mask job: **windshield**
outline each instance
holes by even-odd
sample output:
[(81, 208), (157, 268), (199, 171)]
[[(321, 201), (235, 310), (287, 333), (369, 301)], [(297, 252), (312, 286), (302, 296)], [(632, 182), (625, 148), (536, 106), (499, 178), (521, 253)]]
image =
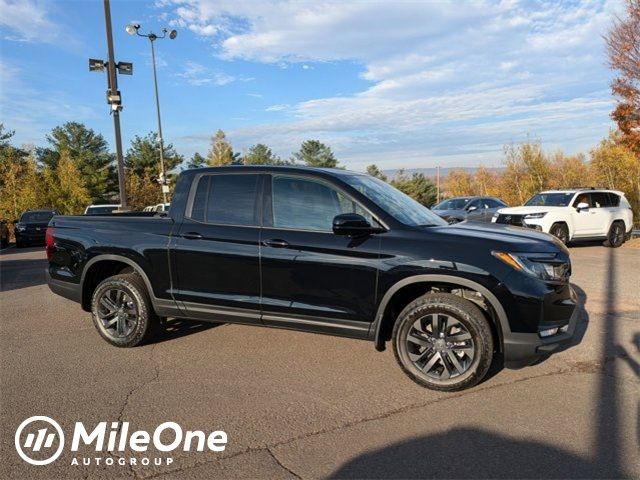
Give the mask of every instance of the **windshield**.
[(39, 223), (44, 223), (49, 221), (54, 215), (54, 211), (47, 211), (45, 212), (25, 212), (22, 216), (19, 222), (28, 223), (26, 222)]
[(385, 182), (374, 177), (354, 175), (342, 177), (348, 184), (356, 189), (376, 204), (386, 212), (391, 215), (404, 224), (411, 226), (424, 226), (447, 225), (447, 222), (442, 219), (424, 206)]
[(88, 207), (86, 212), (84, 213), (87, 214), (109, 214), (115, 211), (118, 207), (112, 206), (94, 206), (92, 207)]
[(542, 193), (534, 195), (532, 198), (525, 203), (525, 206), (557, 206), (561, 207), (569, 205), (570, 202), (575, 192), (562, 192), (560, 193)]
[(462, 210), (470, 200), (470, 198), (456, 198), (452, 199), (445, 200), (431, 208), (434, 210)]

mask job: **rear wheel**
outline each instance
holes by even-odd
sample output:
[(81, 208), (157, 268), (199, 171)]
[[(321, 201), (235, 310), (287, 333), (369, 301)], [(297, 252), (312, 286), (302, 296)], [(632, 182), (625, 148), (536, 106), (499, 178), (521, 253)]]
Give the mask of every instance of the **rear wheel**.
[(430, 389), (444, 391), (458, 391), (474, 386), (484, 378), (491, 364), (493, 356), (493, 339), (490, 326), (480, 309), (469, 301), (448, 293), (433, 293), (424, 295), (407, 306), (400, 314), (394, 326), (393, 335), (394, 353), (404, 372), (417, 383)]
[(111, 344), (120, 347), (134, 347), (150, 340), (155, 334), (159, 326), (159, 319), (153, 311), (145, 283), (139, 275), (134, 273), (126, 273), (107, 278), (98, 285), (93, 294), (91, 304), (92, 317), (94, 325), (102, 337)]
[(562, 223), (556, 223), (551, 226), (549, 233), (553, 235), (561, 241), (565, 246), (569, 241), (569, 232), (566, 224)]
[(612, 222), (612, 224), (607, 235), (607, 239), (604, 244), (605, 246), (615, 248), (619, 247), (624, 243), (625, 239), (625, 230), (624, 223), (619, 221)]

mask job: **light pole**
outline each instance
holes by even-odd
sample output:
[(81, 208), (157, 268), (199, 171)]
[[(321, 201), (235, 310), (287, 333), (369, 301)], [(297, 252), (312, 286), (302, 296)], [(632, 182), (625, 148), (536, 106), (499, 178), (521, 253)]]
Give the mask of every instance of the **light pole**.
[(111, 20), (110, 4), (109, 0), (103, 0), (104, 6), (108, 59), (107, 61), (99, 59), (89, 59), (89, 71), (102, 71), (107, 70), (108, 76), (107, 102), (110, 106), (114, 121), (115, 141), (118, 178), (120, 203), (119, 211), (125, 211), (129, 210), (126, 192), (120, 125), (120, 113), (122, 106), (120, 91), (118, 90), (116, 70), (121, 74), (131, 75), (133, 70), (133, 64), (126, 62), (115, 62), (115, 57), (113, 44)]
[(151, 32), (147, 34), (142, 34), (139, 32), (140, 24), (131, 24), (126, 26), (126, 32), (131, 35), (135, 35), (148, 38), (150, 42), (151, 48), (153, 72), (154, 85), (156, 105), (159, 141), (161, 176), (161, 181), (163, 198), (163, 202), (167, 204), (167, 194), (169, 190), (167, 183), (164, 159), (164, 148), (161, 121), (160, 107), (157, 78), (154, 42), (158, 39), (163, 39), (168, 36), (169, 39), (175, 39), (178, 31), (165, 28), (162, 29), (162, 37)]

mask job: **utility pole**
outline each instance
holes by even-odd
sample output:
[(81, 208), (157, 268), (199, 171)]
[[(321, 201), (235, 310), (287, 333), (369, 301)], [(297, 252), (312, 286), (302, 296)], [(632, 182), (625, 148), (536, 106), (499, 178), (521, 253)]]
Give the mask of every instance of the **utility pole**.
[(157, 73), (154, 42), (159, 39), (163, 39), (168, 36), (171, 40), (175, 39), (177, 35), (177, 31), (166, 28), (162, 28), (162, 36), (159, 36), (152, 32), (145, 34), (140, 34), (140, 24), (131, 24), (126, 26), (125, 30), (132, 36), (136, 35), (140, 37), (145, 37), (150, 41), (152, 58), (153, 73), (156, 107), (159, 142), (159, 152), (161, 177), (160, 180), (163, 198), (163, 202), (167, 204), (167, 194), (169, 190), (167, 182), (164, 155), (164, 144), (161, 121), (160, 104), (157, 77)]
[(110, 7), (110, 0), (104, 0), (104, 6), (108, 56), (107, 66), (108, 74), (108, 86), (107, 99), (111, 107), (114, 123), (116, 153), (119, 189), (120, 203), (120, 210), (125, 211), (129, 210), (127, 203), (123, 157), (120, 123), (120, 112), (122, 108), (120, 93), (118, 90), (114, 49), (113, 45), (112, 30)]

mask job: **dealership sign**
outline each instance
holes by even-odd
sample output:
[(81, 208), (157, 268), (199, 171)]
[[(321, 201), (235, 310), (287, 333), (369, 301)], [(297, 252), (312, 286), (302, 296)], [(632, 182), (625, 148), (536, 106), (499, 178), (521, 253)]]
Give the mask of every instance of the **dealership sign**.
[[(172, 452), (178, 449), (185, 452), (193, 451), (202, 452), (206, 450), (214, 452), (224, 452), (227, 442), (227, 434), (223, 431), (214, 431), (207, 434), (199, 430), (184, 430), (176, 422), (165, 422), (159, 425), (151, 432), (144, 430), (131, 431), (129, 422), (103, 422), (98, 423), (88, 430), (82, 422), (75, 422), (69, 450), (77, 453), (81, 446), (91, 447), (97, 452), (112, 454), (108, 457), (73, 457), (71, 464), (76, 465), (93, 463), (111, 465), (140, 464), (147, 465), (152, 462), (157, 465), (164, 463), (168, 465), (174, 462), (172, 458), (161, 457), (126, 458), (126, 452), (131, 451), (144, 454), (151, 449), (160, 452)], [(22, 422), (15, 432), (15, 446), (18, 453), (23, 460), (32, 465), (47, 465), (59, 458), (65, 448), (65, 435), (59, 424), (54, 420), (45, 416), (33, 416)]]

